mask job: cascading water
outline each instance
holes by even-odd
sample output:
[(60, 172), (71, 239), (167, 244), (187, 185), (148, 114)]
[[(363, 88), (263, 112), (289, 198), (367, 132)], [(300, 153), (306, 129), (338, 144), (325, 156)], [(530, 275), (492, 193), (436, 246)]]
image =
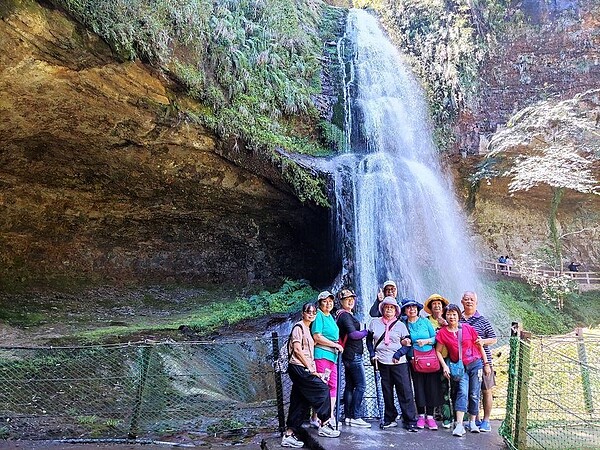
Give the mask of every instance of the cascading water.
[(475, 260), (466, 236), (465, 223), (453, 194), (451, 183), (440, 167), (422, 90), (397, 50), (382, 32), (375, 18), (364, 10), (350, 10), (343, 50), (350, 58), (346, 63), (349, 99), (345, 103), (351, 106), (346, 118), (348, 151), (336, 159), (337, 167), (336, 180), (338, 228), (346, 238), (341, 250), (345, 255), (345, 279), (353, 282), (362, 301), (362, 312), (365, 317), (380, 285), (387, 279), (397, 280), (400, 298), (408, 296), (424, 301), (430, 294), (437, 292), (458, 303), (464, 290), (481, 290), (475, 270)]

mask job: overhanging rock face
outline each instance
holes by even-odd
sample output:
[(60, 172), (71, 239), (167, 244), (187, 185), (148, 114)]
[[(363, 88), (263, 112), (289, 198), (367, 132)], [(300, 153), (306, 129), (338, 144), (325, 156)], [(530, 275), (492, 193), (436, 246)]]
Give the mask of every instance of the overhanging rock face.
[(139, 62), (119, 62), (104, 43), (66, 18), (62, 13), (25, 0), (16, 7), (0, 7), (0, 229), (0, 273), (21, 278), (61, 275), (84, 275), (104, 279), (150, 281), (228, 281), (236, 283), (273, 280), (282, 276), (322, 279), (327, 231), (327, 210), (301, 204), (281, 181), (277, 171), (242, 146), (234, 149), (197, 124), (187, 122), (177, 107), (191, 100), (175, 94), (171, 82)]

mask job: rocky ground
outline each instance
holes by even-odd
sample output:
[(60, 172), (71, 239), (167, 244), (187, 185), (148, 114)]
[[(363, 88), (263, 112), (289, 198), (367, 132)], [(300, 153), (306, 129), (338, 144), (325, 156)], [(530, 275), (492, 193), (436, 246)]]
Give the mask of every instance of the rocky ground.
[[(0, 292), (0, 345), (15, 346), (35, 346), (86, 343), (87, 339), (84, 334), (100, 328), (113, 327), (133, 327), (137, 331), (126, 334), (122, 331), (110, 338), (111, 342), (121, 340), (132, 342), (148, 339), (197, 340), (205, 337), (189, 329), (188, 318), (199, 308), (216, 301), (224, 302), (247, 293), (225, 286), (220, 288), (172, 287), (155, 285), (147, 287), (128, 287), (100, 286), (73, 293), (51, 291), (20, 293)], [(226, 336), (231, 334), (263, 332), (269, 324), (285, 320), (287, 315), (275, 315), (274, 317), (249, 320), (236, 326), (235, 330), (225, 327), (219, 331), (219, 335)], [(144, 332), (144, 325), (148, 325), (148, 330)]]

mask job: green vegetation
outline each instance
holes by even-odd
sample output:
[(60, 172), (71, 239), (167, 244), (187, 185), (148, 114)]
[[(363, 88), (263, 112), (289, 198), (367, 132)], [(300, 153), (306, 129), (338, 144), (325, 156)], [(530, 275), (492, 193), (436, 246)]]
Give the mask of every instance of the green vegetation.
[(495, 283), (492, 287), (495, 292), (496, 296), (507, 311), (511, 320), (518, 320), (522, 322), (525, 329), (534, 333), (545, 335), (571, 332), (575, 327), (579, 326), (592, 328), (600, 326), (600, 292), (592, 291), (580, 293), (572, 293), (565, 299), (562, 311), (558, 312), (556, 308), (542, 299), (540, 293), (526, 283), (515, 280), (503, 280)]
[(75, 334), (72, 338), (79, 342), (93, 343), (117, 337), (121, 340), (125, 337), (140, 334), (149, 334), (153, 332), (178, 329), (180, 325), (185, 325), (196, 332), (202, 335), (208, 334), (222, 328), (236, 324), (244, 320), (255, 318), (274, 313), (288, 313), (298, 310), (302, 304), (315, 298), (317, 293), (305, 280), (298, 281), (286, 280), (278, 291), (274, 292), (264, 291), (249, 297), (238, 297), (203, 304), (191, 312), (172, 321), (159, 323), (144, 321), (130, 325), (101, 327), (91, 331), (87, 331)]
[[(321, 156), (332, 151), (323, 147), (315, 133), (319, 119), (312, 97), (321, 92), (320, 76), (323, 47), (322, 39), (327, 39), (337, 34), (345, 11), (312, 1), (278, 0), (99, 0), (52, 0), (81, 23), (99, 35), (124, 59), (140, 59), (158, 67), (185, 87), (187, 94), (200, 102), (200, 106), (177, 112), (181, 119), (204, 124), (224, 138), (242, 138), (251, 149), (274, 153), (275, 148)], [(317, 180), (312, 183), (298, 181), (298, 175), (285, 176), (302, 200), (327, 205), (323, 183)], [(304, 117), (311, 125), (302, 129), (293, 125), (297, 116)]]
[(94, 424), (98, 421), (98, 417), (94, 415), (90, 416), (80, 416), (76, 418), (76, 419), (79, 424), (90, 425)]
[(224, 419), (215, 424), (207, 426), (207, 433), (218, 433), (222, 432), (226, 430), (235, 430), (240, 429), (246, 425), (238, 419)]
[(317, 294), (305, 281), (298, 281), (286, 280), (281, 288), (276, 292), (264, 291), (249, 298), (238, 298), (226, 303), (215, 303), (208, 305), (189, 317), (186, 324), (198, 332), (205, 334), (224, 326), (232, 325), (246, 319), (258, 317), (274, 313), (287, 313), (298, 310), (303, 303), (314, 300)]
[(23, 311), (19, 308), (3, 308), (0, 309), (0, 321), (12, 326), (27, 327), (36, 326), (44, 323), (44, 315), (38, 312)]
[(400, 2), (393, 0), (360, 0), (360, 6), (364, 7), (371, 6), (380, 12), (384, 24), (397, 44), (411, 57), (412, 64), (424, 84), (428, 96), (436, 131), (434, 136), (439, 149), (449, 149), (456, 142), (453, 125), (458, 118), (459, 111), (475, 107), (478, 100), (480, 64), (496, 42), (497, 36), (511, 28), (522, 24), (522, 16), (510, 15), (510, 4), (504, 0), (494, 0), (490, 2), (461, 0), (447, 2), (440, 0), (408, 0)]

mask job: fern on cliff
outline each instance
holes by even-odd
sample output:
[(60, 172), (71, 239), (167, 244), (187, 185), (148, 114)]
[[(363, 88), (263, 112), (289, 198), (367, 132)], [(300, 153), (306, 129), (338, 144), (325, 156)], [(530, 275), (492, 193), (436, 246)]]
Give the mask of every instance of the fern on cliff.
[[(319, 60), (323, 47), (319, 35), (323, 11), (331, 8), (313, 0), (52, 0), (75, 18), (103, 38), (124, 59), (140, 59), (159, 67), (186, 87), (188, 94), (205, 105), (200, 111), (188, 111), (187, 120), (198, 120), (224, 137), (242, 137), (251, 147), (271, 149), (284, 146), (287, 150), (322, 154), (327, 152), (312, 135), (303, 135), (291, 125), (291, 116), (304, 115), (316, 125), (319, 116), (311, 98), (321, 91), (319, 75), (321, 69)], [(319, 204), (327, 204), (322, 183), (314, 190), (302, 193), (303, 197)]]

